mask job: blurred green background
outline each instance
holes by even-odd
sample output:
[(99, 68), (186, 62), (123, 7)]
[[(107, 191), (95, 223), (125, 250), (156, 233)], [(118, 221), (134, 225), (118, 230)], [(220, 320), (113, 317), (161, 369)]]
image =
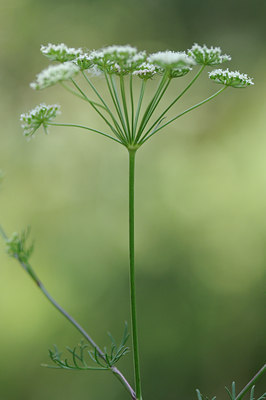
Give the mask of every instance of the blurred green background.
[[(0, 106), (1, 127), (0, 168), (6, 172), (0, 195), (0, 220), (9, 234), (31, 225), (36, 247), (31, 263), (51, 293), (89, 332), (102, 347), (108, 342), (106, 332), (111, 331), (116, 338), (122, 334), (124, 320), (129, 320), (127, 233), (127, 155), (125, 150), (98, 136), (70, 129), (52, 129), (48, 138), (40, 131), (35, 139), (27, 143), (19, 127), (19, 115), (43, 101), (62, 104), (61, 122), (84, 122), (91, 126), (103, 127), (92, 111), (58, 87), (35, 93), (28, 86), (38, 72), (49, 65), (38, 50), (41, 44), (65, 42), (68, 46), (94, 48), (112, 44), (131, 44), (150, 52), (164, 49), (185, 50), (195, 42), (221, 46), (232, 58), (229, 69), (239, 69), (254, 78), (255, 86), (244, 90), (230, 89), (213, 101), (176, 122), (141, 149), (137, 156), (136, 213), (136, 244), (138, 311), (144, 398), (160, 400), (195, 399), (195, 387), (210, 396), (225, 398), (224, 386), (236, 380), (239, 390), (261, 366), (264, 360), (264, 275), (266, 260), (266, 138), (265, 25), (266, 1), (154, 0), (118, 1), (0, 0), (1, 91)], [(0, 400), (127, 399), (123, 388), (109, 373), (55, 371), (39, 367), (42, 362), (48, 362), (48, 348), (57, 343), (62, 350), (66, 345), (75, 346), (81, 336), (53, 309), (15, 261), (6, 256), (2, 242), (0, 249)], [(208, 80), (206, 73), (176, 108), (177, 112), (214, 92), (219, 87)], [(190, 80), (192, 75), (173, 82), (166, 103)], [(132, 382), (130, 354), (119, 365)], [(263, 381), (257, 385), (258, 393), (263, 390)]]

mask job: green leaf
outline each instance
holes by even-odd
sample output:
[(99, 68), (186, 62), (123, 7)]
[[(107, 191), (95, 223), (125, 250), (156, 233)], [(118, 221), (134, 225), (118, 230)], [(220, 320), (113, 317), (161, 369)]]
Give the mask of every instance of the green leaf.
[(203, 400), (202, 398), (201, 391), (200, 393), (199, 389), (196, 389), (197, 396), (198, 400)]

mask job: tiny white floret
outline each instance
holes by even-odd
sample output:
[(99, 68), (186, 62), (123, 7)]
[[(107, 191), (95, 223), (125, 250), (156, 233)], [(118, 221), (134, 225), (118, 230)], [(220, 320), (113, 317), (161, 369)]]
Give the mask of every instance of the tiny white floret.
[(87, 70), (93, 66), (93, 61), (89, 54), (85, 53), (80, 55), (76, 58), (73, 61), (73, 63), (79, 67), (81, 71)]
[(74, 75), (76, 75), (79, 71), (80, 70), (78, 66), (71, 62), (67, 62), (59, 65), (51, 66), (50, 66), (37, 75), (36, 80), (36, 82), (31, 83), (30, 86), (34, 89), (43, 89), (47, 87), (51, 86), (57, 83), (58, 82), (71, 79)]
[(131, 55), (132, 56), (136, 54), (138, 49), (129, 45), (113, 45), (104, 48), (100, 51), (102, 51), (104, 55), (118, 55), (123, 56), (123, 55), (127, 56)]
[(150, 79), (160, 70), (156, 66), (150, 63), (144, 62), (135, 70), (134, 69), (133, 75), (137, 76), (142, 79)]
[(228, 69), (224, 70), (220, 69), (217, 69), (209, 73), (209, 77), (217, 83), (237, 88), (242, 88), (246, 87), (250, 85), (254, 85), (252, 78), (248, 77), (248, 75), (246, 74), (241, 73), (238, 71), (229, 71)]
[(172, 66), (176, 67), (189, 66), (195, 65), (195, 61), (184, 52), (164, 51), (159, 51), (159, 52), (151, 54), (148, 58), (148, 62), (156, 64), (163, 67)]
[(74, 48), (67, 47), (64, 43), (58, 44), (57, 45), (49, 43), (47, 46), (43, 45), (41, 46), (41, 50), (42, 54), (46, 56), (48, 58), (53, 61), (64, 62), (71, 61), (80, 56), (83, 52), (81, 48), (76, 49)]
[(88, 54), (94, 65), (96, 65), (100, 70), (110, 74), (125, 75), (129, 73), (134, 71), (138, 66), (146, 60), (146, 52), (138, 52), (136, 48), (128, 45), (122, 46), (113, 45), (103, 48), (99, 50), (94, 50)]
[(226, 61), (230, 61), (232, 57), (226, 54), (222, 55), (222, 52), (220, 47), (213, 47), (213, 46), (209, 48), (205, 45), (201, 46), (196, 43), (195, 42), (191, 49), (188, 50), (188, 55), (192, 57), (195, 61), (198, 64), (211, 66), (220, 64)]
[(55, 104), (53, 105), (47, 105), (42, 103), (27, 113), (21, 114), (20, 120), (24, 135), (28, 137), (32, 137), (38, 128), (42, 125), (46, 133), (48, 132), (47, 129), (49, 123), (56, 118), (57, 115), (60, 114), (60, 106)]

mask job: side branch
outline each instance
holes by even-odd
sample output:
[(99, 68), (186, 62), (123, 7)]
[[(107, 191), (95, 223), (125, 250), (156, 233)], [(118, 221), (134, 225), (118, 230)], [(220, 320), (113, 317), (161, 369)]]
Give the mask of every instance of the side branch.
[(249, 390), (254, 384), (266, 371), (266, 364), (264, 364), (264, 365), (250, 381), (242, 390), (236, 397), (235, 400), (241, 400), (243, 397)]
[(211, 100), (217, 96), (225, 90), (228, 86), (224, 86), (224, 87), (206, 99), (187, 109), (170, 120), (161, 126), (154, 130), (147, 136), (146, 137), (144, 136), (140, 143), (141, 144), (145, 143), (147, 140), (159, 131), (176, 120), (177, 119), (189, 112), (195, 109)]
[(75, 127), (91, 131), (92, 132), (94, 132), (109, 138), (110, 139), (119, 143), (123, 145), (124, 145), (121, 141), (101, 131), (91, 128), (82, 125), (76, 124), (58, 123), (54, 123), (50, 122), (48, 125), (54, 126), (69, 127)]
[(185, 88), (172, 102), (161, 114), (152, 125), (146, 133), (145, 136), (146, 136), (151, 132), (154, 127), (156, 127), (159, 122), (164, 116), (173, 106), (188, 90), (194, 83), (196, 81), (203, 71), (205, 67), (205, 65), (203, 65), (195, 76), (191, 81)]
[[(87, 98), (82, 95), (78, 93), (63, 82), (60, 82), (61, 86), (66, 90), (77, 97), (88, 102)], [(106, 107), (105, 107), (98, 103), (92, 100), (88, 100), (96, 106), (101, 108), (105, 110), (106, 110)]]
[[(109, 127), (115, 135), (116, 136), (120, 139), (120, 135), (119, 134), (114, 128), (112, 125), (107, 119), (98, 109), (95, 105), (86, 95), (79, 86), (74, 80), (73, 77), (71, 80), (74, 85), (81, 94), (88, 102), (93, 108), (100, 116), (105, 122)], [(107, 109), (106, 111), (108, 111)]]
[(119, 136), (123, 142), (124, 138), (123, 132), (118, 122), (111, 111), (107, 104), (96, 88), (92, 83), (83, 70), (82, 74), (88, 84), (95, 93), (102, 103), (103, 105), (102, 107), (106, 110), (112, 119), (114, 123), (117, 130), (117, 133), (119, 133)]
[[(97, 352), (102, 359), (106, 362), (105, 354), (84, 329), (78, 322), (57, 303), (49, 293), (35, 273), (33, 269), (30, 264), (25, 262), (21, 261), (18, 254), (14, 254), (13, 256), (19, 263), (22, 267), (30, 276), (39, 288), (43, 294), (54, 307), (75, 327), (83, 336)], [(136, 396), (133, 389), (124, 376), (116, 367), (112, 366), (113, 367), (108, 368), (116, 377), (123, 385), (127, 391), (130, 395), (132, 400), (136, 400)], [(4, 239), (5, 240), (9, 240), (6, 234), (0, 224), (0, 232)]]

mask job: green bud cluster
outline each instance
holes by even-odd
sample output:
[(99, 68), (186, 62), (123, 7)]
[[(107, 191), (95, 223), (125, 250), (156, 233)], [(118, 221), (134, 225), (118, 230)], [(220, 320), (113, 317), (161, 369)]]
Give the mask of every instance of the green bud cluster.
[(29, 259), (33, 251), (34, 247), (32, 243), (29, 247), (26, 246), (26, 242), (28, 238), (30, 231), (31, 230), (27, 229), (20, 234), (16, 232), (14, 233), (13, 233), (11, 237), (6, 239), (6, 246), (7, 252), (10, 256), (18, 259), (21, 263), (28, 264)]

